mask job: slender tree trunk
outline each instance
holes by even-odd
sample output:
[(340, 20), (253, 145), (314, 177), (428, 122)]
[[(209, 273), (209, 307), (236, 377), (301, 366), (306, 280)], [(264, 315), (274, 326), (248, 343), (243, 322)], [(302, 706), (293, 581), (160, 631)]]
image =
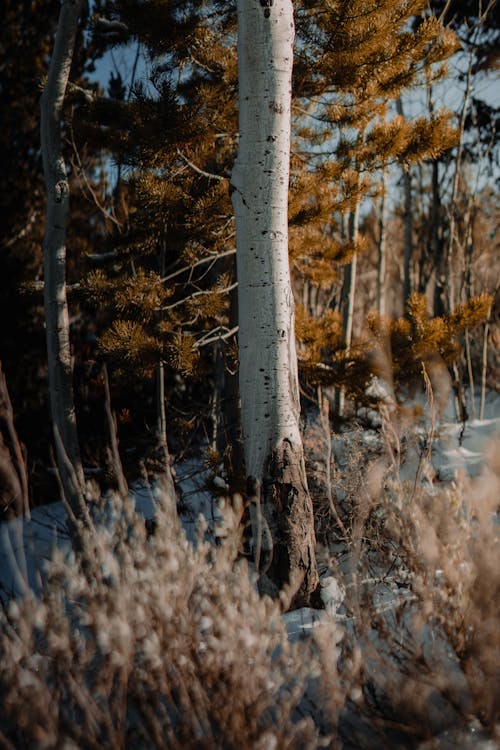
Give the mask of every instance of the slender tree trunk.
[(223, 413), (223, 402), (225, 382), (225, 366), (222, 339), (213, 343), (213, 389), (211, 405), (212, 427), (212, 437), (211, 441), (212, 449), (220, 454), (223, 452), (225, 443)]
[(159, 449), (162, 456), (163, 471), (162, 478), (162, 486), (168, 498), (175, 506), (176, 500), (176, 495), (172, 464), (167, 438), (167, 423), (166, 408), (164, 363), (160, 360), (155, 372), (156, 380), (157, 419), (156, 434)]
[(162, 450), (167, 443), (167, 423), (165, 401), (165, 380), (164, 363), (160, 360), (157, 366), (155, 375), (156, 385), (156, 437), (158, 444)]
[[(445, 246), (440, 269), (438, 269), (438, 284), (441, 296), (441, 305), (440, 314), (444, 312), (448, 313), (452, 311), (457, 302), (456, 295), (457, 278), (456, 267), (460, 259), (457, 253), (458, 215), (459, 209), (458, 202), (460, 181), (465, 143), (465, 127), (473, 89), (473, 73), (476, 51), (475, 42), (469, 52), (469, 59), (458, 129), (458, 140), (457, 151), (455, 159), (451, 193), (448, 214), (449, 221), (447, 242)], [(479, 29), (478, 25), (476, 37)]]
[[(441, 270), (444, 266), (445, 250), (443, 240), (443, 234), (441, 190), (439, 178), (439, 160), (432, 160), (431, 169), (431, 199), (429, 211), (428, 243), (423, 249), (421, 267), (426, 273), (420, 273), (419, 288), (420, 293), (426, 293), (429, 282), (432, 283), (433, 312), (435, 316), (441, 314), (445, 311), (444, 306), (442, 281), (440, 277)], [(430, 117), (435, 115), (434, 91), (430, 75), (427, 81), (427, 104)]]
[(46, 231), (44, 243), (44, 289), (48, 362), (48, 375), (51, 411), (56, 448), (57, 464), (65, 497), (76, 520), (80, 521), (89, 519), (84, 498), (84, 477), (79, 449), (72, 383), (72, 364), (70, 344), (69, 318), (66, 291), (66, 230), (69, 214), (69, 187), (61, 141), (61, 117), (66, 88), (70, 71), (79, 16), (81, 8), (81, 0), (66, 0), (61, 7), (53, 54), (51, 59), (47, 81), (41, 99), (41, 141), (47, 196)]
[[(436, 279), (432, 269), (439, 269), (443, 262), (443, 257), (442, 222), (441, 195), (439, 181), (439, 162), (435, 159), (432, 163), (432, 196), (430, 210), (429, 243), (430, 267), (429, 275), (434, 279), (434, 288), (433, 292), (434, 302), (433, 307), (434, 315), (438, 315), (440, 310), (442, 311), (442, 304), (440, 301), (441, 288)], [(421, 291), (425, 291), (425, 286)]]
[[(352, 344), (354, 317), (354, 306), (356, 289), (357, 271), (357, 253), (355, 252), (351, 261), (346, 268), (346, 275), (344, 283), (345, 289), (344, 337), (346, 352), (349, 353)], [(358, 240), (359, 226), (359, 203), (357, 203), (355, 208), (349, 217), (349, 238), (351, 242), (355, 244)]]
[(413, 249), (413, 226), (412, 203), (412, 192), (411, 175), (409, 171), (404, 170), (403, 175), (405, 207), (404, 216), (404, 268), (403, 291), (403, 305), (405, 309), (412, 290), (412, 278), (411, 273)]
[[(412, 291), (412, 287), (411, 268), (413, 252), (413, 215), (411, 174), (409, 169), (403, 168), (404, 207), (404, 261), (403, 284), (403, 304), (404, 310)], [(403, 109), (401, 99), (397, 98), (396, 105), (398, 115), (403, 116)]]
[(381, 197), (380, 202), (378, 224), (379, 231), (378, 234), (378, 253), (377, 276), (377, 303), (378, 313), (382, 316), (386, 314), (386, 280), (387, 258), (386, 202), (386, 171), (384, 167), (382, 171)]
[(470, 339), (470, 333), (467, 327), (464, 332), (465, 348), (465, 352), (468, 376), (470, 397), (470, 412), (472, 419), (476, 419), (476, 408), (475, 385), (475, 381), (472, 362), (472, 357)]
[(481, 378), (481, 390), (480, 401), (479, 418), (482, 422), (484, 416), (486, 397), (487, 372), (488, 358), (488, 347), (489, 325), (489, 320), (491, 313), (491, 309), (485, 324), (483, 335), (482, 357)]
[(105, 409), (110, 441), (110, 447), (111, 461), (119, 494), (125, 498), (128, 494), (128, 487), (124, 473), (119, 451), (116, 417), (112, 410), (110, 389), (108, 371), (106, 364), (103, 365), (103, 370), (105, 393)]
[[(166, 396), (165, 389), (165, 369), (164, 362), (160, 359), (157, 366), (155, 375), (156, 379), (156, 436), (159, 450), (162, 457), (163, 467), (162, 486), (169, 501), (176, 507), (176, 495), (172, 463), (168, 445), (167, 432)], [(159, 275), (163, 278), (165, 274), (166, 264), (166, 246), (167, 228), (165, 225), (161, 240), (159, 256)]]
[[(351, 262), (346, 266), (341, 295), (341, 306), (343, 321), (343, 327), (345, 350), (346, 355), (349, 355), (352, 343), (353, 326), (354, 318), (354, 306), (356, 286), (357, 268), (357, 254), (355, 251)], [(349, 241), (355, 246), (358, 240), (359, 230), (359, 200), (349, 215), (348, 236)], [(343, 417), (345, 406), (345, 387), (341, 386), (338, 390), (336, 396), (336, 409), (339, 417)]]
[[(246, 468), (250, 495), (257, 502), (256, 527), (266, 526), (266, 539), (272, 538), (272, 550), (267, 549), (267, 577), (278, 590), (288, 587), (295, 606), (307, 603), (318, 586), (312, 504), (308, 491), (299, 423), (299, 398), (294, 326), (294, 308), (288, 257), (288, 221), (287, 217), (290, 141), (291, 93), (294, 29), (292, 0), (238, 0), (238, 50), (240, 143), (232, 178), (232, 195), (236, 218), (239, 325), (239, 371)], [(259, 547), (262, 538), (254, 540)]]

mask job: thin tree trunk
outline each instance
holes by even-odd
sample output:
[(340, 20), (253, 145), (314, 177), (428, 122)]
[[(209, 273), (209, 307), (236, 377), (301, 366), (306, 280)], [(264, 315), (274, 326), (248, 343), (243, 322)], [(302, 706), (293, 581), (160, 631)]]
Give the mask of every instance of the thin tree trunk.
[[(354, 306), (356, 286), (357, 266), (357, 254), (355, 251), (352, 260), (345, 268), (345, 272), (341, 297), (341, 306), (343, 318), (343, 327), (345, 351), (346, 356), (349, 355), (352, 343), (353, 326), (354, 316)], [(358, 240), (359, 230), (359, 200), (355, 206), (354, 210), (349, 214), (348, 239), (355, 246)], [(336, 409), (339, 417), (343, 417), (345, 406), (345, 387), (341, 386), (338, 390), (336, 396)]]
[(466, 302), (474, 293), (474, 287), (472, 269), (473, 265), (474, 243), (474, 236), (473, 232), (475, 217), (475, 207), (476, 197), (475, 191), (468, 196), (466, 211), (464, 213), (463, 221), (465, 237), (464, 238), (464, 274), (460, 297), (462, 302)]
[(488, 347), (489, 325), (489, 316), (485, 324), (483, 336), (482, 358), (481, 381), (481, 394), (480, 401), (479, 418), (482, 422), (484, 415), (486, 396), (487, 369), (488, 359)]
[(405, 201), (404, 224), (404, 269), (403, 292), (403, 304), (405, 309), (412, 291), (412, 274), (413, 236), (412, 194), (411, 173), (405, 169), (403, 176)]
[(384, 316), (386, 313), (386, 280), (387, 258), (386, 200), (386, 172), (384, 168), (382, 171), (381, 190), (381, 195), (379, 211), (378, 226), (379, 230), (378, 235), (378, 243), (377, 286), (377, 306), (379, 315)]
[(165, 381), (164, 364), (161, 359), (156, 369), (156, 400), (157, 404), (156, 411), (156, 436), (159, 446), (163, 449), (167, 442), (167, 423), (165, 401)]
[[(443, 257), (442, 222), (441, 199), (439, 180), (439, 162), (436, 160), (432, 162), (432, 196), (430, 210), (429, 243), (430, 268), (435, 270), (439, 269), (443, 262)], [(434, 287), (433, 294), (434, 302), (433, 307), (434, 315), (439, 315), (443, 310), (442, 304), (440, 300), (441, 289), (435, 278), (436, 274), (430, 270), (429, 274), (434, 280)], [(426, 287), (421, 286), (421, 290), (424, 291)]]
[[(347, 353), (349, 353), (352, 343), (354, 316), (354, 308), (356, 287), (357, 269), (357, 254), (355, 251), (351, 263), (347, 266), (346, 293), (346, 311), (344, 323), (344, 337)], [(358, 241), (359, 229), (359, 202), (357, 202), (355, 207), (349, 217), (349, 241), (355, 246)]]
[(232, 177), (232, 195), (236, 218), (239, 324), (239, 371), (246, 468), (250, 495), (257, 500), (257, 521), (262, 520), (272, 540), (272, 550), (267, 549), (267, 577), (278, 591), (287, 588), (294, 605), (307, 604), (318, 586), (312, 504), (308, 490), (299, 424), (299, 397), (294, 325), (294, 308), (288, 257), (288, 221), (287, 217), (290, 141), (291, 93), (294, 29), (292, 0), (238, 0), (239, 150)]
[(466, 362), (469, 382), (470, 400), (470, 409), (472, 420), (476, 418), (475, 388), (475, 382), (472, 363), (472, 359), (469, 328), (466, 328), (464, 333)]
[[(176, 508), (176, 495), (172, 462), (168, 445), (167, 432), (166, 398), (165, 387), (165, 368), (164, 363), (160, 357), (156, 370), (156, 435), (158, 446), (162, 456), (163, 470), (162, 483), (163, 489), (167, 497), (173, 508)], [(165, 225), (161, 239), (159, 256), (158, 261), (160, 278), (165, 277), (166, 265), (166, 248), (167, 228)]]
[(81, 4), (81, 0), (68, 0), (62, 4), (47, 81), (41, 99), (41, 141), (47, 196), (46, 231), (44, 243), (44, 290), (48, 363), (48, 377), (51, 411), (56, 447), (57, 463), (64, 494), (76, 521), (88, 521), (88, 514), (84, 498), (84, 477), (79, 448), (72, 385), (72, 364), (70, 344), (69, 318), (66, 291), (66, 230), (69, 214), (69, 187), (61, 141), (61, 117), (66, 88), (70, 71)]
[(168, 501), (176, 505), (176, 495), (172, 463), (167, 438), (167, 422), (165, 392), (165, 377), (164, 364), (161, 360), (156, 369), (156, 388), (157, 410), (157, 422), (156, 433), (159, 449), (162, 455), (163, 470), (162, 479), (162, 487), (167, 496)]
[(224, 437), (224, 425), (222, 411), (223, 398), (225, 383), (225, 369), (224, 356), (222, 346), (222, 339), (213, 343), (213, 389), (211, 405), (212, 427), (212, 436), (211, 445), (213, 450), (219, 454), (223, 453), (225, 440)]
[[(440, 270), (444, 267), (445, 250), (443, 242), (442, 209), (441, 192), (439, 180), (439, 160), (433, 160), (431, 167), (431, 199), (429, 212), (428, 249), (422, 254), (428, 258), (428, 269), (425, 275), (425, 279), (419, 279), (419, 291), (426, 294), (428, 281), (432, 278), (433, 284), (432, 294), (433, 300), (433, 312), (435, 316), (443, 314), (445, 310), (442, 284), (439, 279)], [(431, 77), (427, 78), (427, 104), (429, 113), (431, 117), (435, 115), (435, 107), (434, 92)], [(422, 263), (420, 267), (424, 267), (426, 263)]]
[[(473, 89), (473, 77), (476, 47), (475, 41), (469, 53), (469, 60), (458, 130), (458, 142), (448, 214), (449, 220), (448, 237), (438, 277), (438, 284), (441, 295), (441, 312), (449, 313), (453, 310), (456, 303), (456, 267), (458, 260), (456, 251), (458, 224), (458, 196), (464, 148), (465, 127)], [(480, 29), (479, 25), (476, 30), (476, 39)]]
[[(165, 401), (165, 381), (164, 364), (160, 357), (156, 372), (156, 436), (162, 452), (167, 444), (167, 425)], [(165, 277), (166, 261), (166, 245), (167, 227), (164, 225), (160, 245), (158, 263), (158, 270), (161, 278)]]
[[(412, 193), (412, 183), (410, 169), (403, 168), (404, 206), (404, 260), (403, 283), (403, 308), (406, 309), (407, 303), (412, 291), (412, 284), (411, 271), (413, 251), (413, 216)], [(401, 100), (399, 97), (396, 102), (397, 113), (403, 117), (403, 109)]]
[(109, 432), (111, 459), (119, 494), (123, 497), (128, 496), (128, 486), (125, 477), (119, 451), (116, 417), (112, 410), (110, 389), (108, 371), (106, 364), (103, 364), (103, 370), (105, 393), (105, 409)]

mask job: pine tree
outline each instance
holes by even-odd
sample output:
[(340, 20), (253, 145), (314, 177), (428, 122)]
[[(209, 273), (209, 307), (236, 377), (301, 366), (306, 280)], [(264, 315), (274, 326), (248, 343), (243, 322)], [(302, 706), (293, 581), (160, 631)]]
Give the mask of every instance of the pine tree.
[[(312, 144), (316, 175), (325, 193), (330, 189), (330, 213), (345, 217), (336, 223), (330, 218), (330, 231), (346, 249), (339, 257), (345, 267), (342, 291), (334, 295), (331, 301), (341, 313), (344, 333), (343, 352), (339, 352), (339, 359), (350, 355), (352, 346), (357, 261), (367, 243), (358, 230), (362, 202), (375, 198), (380, 173), (396, 163), (403, 164), (407, 170), (414, 164), (443, 153), (454, 143), (455, 133), (447, 113), (439, 111), (429, 118), (423, 117), (410, 120), (392, 112), (390, 106), (404, 91), (430, 77), (444, 75), (443, 61), (457, 48), (455, 40), (434, 17), (423, 15), (423, 3), (359, 3), (330, 4), (319, 12), (309, 3), (302, 3), (298, 15), (300, 32), (306, 42), (299, 46), (295, 89), (302, 106), (297, 107), (305, 161)], [(342, 411), (342, 389), (339, 406)], [(301, 253), (307, 254), (307, 244)]]
[[(131, 222), (107, 243), (114, 254), (107, 284), (100, 273), (90, 275), (83, 287), (95, 302), (113, 308), (114, 322), (101, 339), (101, 352), (117, 362), (152, 376), (155, 370), (161, 391), (160, 372), (166, 372), (169, 399), (177, 400), (173, 379), (174, 372), (184, 388), (198, 388), (210, 372), (214, 346), (222, 345), (229, 358), (232, 326), (228, 325), (230, 291), (234, 286), (234, 250), (228, 180), (235, 147), (235, 55), (222, 41), (222, 30), (228, 19), (220, 12), (216, 25), (195, 2), (185, 9), (182, 19), (178, 16), (176, 3), (148, 4), (147, 11), (133, 3), (120, 3), (102, 8), (121, 30), (119, 37), (107, 40), (109, 26), (95, 17), (95, 46), (138, 40), (152, 64), (151, 79), (136, 84), (128, 101), (114, 101), (101, 97), (88, 97), (79, 128), (79, 138), (105, 145), (127, 172), (122, 184), (127, 194)], [(156, 301), (144, 295), (142, 285), (150, 286)], [(160, 396), (158, 413), (161, 424), (164, 400)], [(186, 407), (186, 396), (179, 393), (178, 403)], [(204, 423), (211, 417), (208, 409), (201, 417)], [(170, 29), (158, 36), (154, 28)], [(215, 385), (212, 400), (217, 398)]]

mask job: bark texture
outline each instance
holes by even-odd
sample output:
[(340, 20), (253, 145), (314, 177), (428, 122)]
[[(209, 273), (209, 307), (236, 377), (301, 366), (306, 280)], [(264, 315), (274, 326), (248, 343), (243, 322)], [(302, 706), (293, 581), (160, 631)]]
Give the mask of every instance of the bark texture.
[(61, 141), (61, 115), (73, 54), (76, 32), (81, 9), (81, 0), (66, 0), (62, 3), (47, 81), (41, 99), (41, 142), (47, 194), (46, 230), (44, 242), (44, 290), (50, 402), (59, 474), (65, 497), (76, 520), (88, 520), (84, 495), (84, 478), (79, 449), (72, 384), (72, 368), (69, 317), (66, 292), (66, 231), (69, 214), (69, 187)]
[(294, 326), (294, 308), (288, 257), (288, 191), (290, 148), (291, 83), (294, 35), (292, 0), (238, 0), (239, 148), (231, 182), (236, 229), (239, 321), (239, 373), (246, 470), (257, 497), (261, 497), (265, 522), (272, 535), (274, 562), (268, 572), (279, 588), (295, 579), (299, 560), (309, 560), (301, 569), (300, 596), (305, 602), (318, 583), (314, 557), (314, 536), (312, 508), (307, 488), (299, 423), (299, 398)]
[(269, 460), (267, 475), (264, 481), (264, 497), (262, 511), (273, 544), (266, 565), (266, 576), (281, 587), (286, 586), (287, 605), (295, 608), (320, 603), (314, 599), (318, 594), (318, 578), (315, 556), (315, 540), (312, 503), (307, 485), (302, 446), (294, 444), (285, 439), (272, 450)]

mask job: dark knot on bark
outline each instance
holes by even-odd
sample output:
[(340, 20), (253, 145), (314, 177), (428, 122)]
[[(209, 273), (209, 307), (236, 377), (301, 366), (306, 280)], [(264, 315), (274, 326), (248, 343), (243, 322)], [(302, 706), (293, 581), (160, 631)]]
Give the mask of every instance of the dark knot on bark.
[(273, 0), (260, 0), (260, 4), (264, 9), (264, 16), (267, 20), (270, 16), (270, 9), (273, 5)]

